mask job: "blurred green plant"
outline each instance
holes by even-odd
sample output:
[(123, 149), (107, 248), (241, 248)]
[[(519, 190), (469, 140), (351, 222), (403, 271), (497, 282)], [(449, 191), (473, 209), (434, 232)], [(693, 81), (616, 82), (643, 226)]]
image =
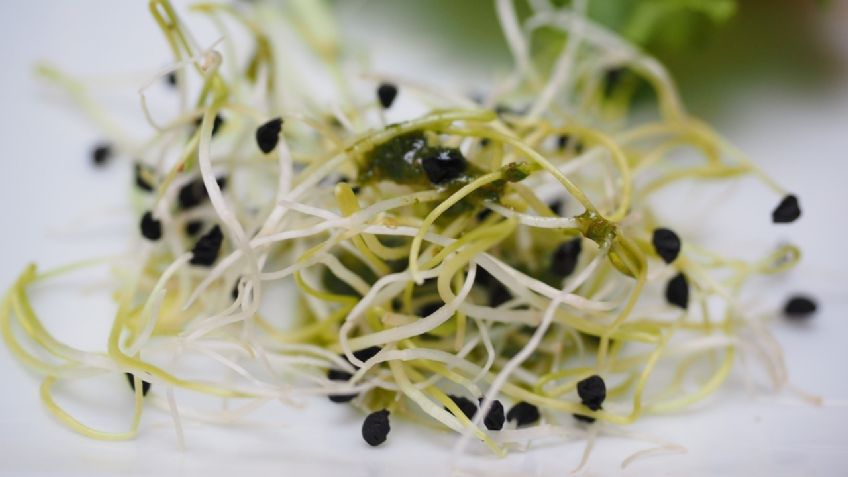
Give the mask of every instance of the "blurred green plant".
[[(656, 57), (667, 66), (680, 85), (685, 100), (697, 111), (720, 107), (722, 98), (729, 99), (733, 91), (741, 91), (741, 87), (767, 81), (771, 84), (795, 85), (805, 90), (815, 90), (817, 85), (830, 77), (837, 63), (830, 52), (818, 22), (829, 2), (809, 0), (593, 0), (588, 2), (588, 16), (594, 21), (618, 33)], [(393, 26), (406, 37), (423, 39), (445, 60), (461, 64), (475, 61), (488, 67), (511, 62), (492, 0), (429, 0), (425, 2), (390, 0), (362, 0), (362, 2), (335, 2), (337, 10), (355, 8), (376, 27)], [(555, 30), (543, 27), (535, 31), (532, 38), (532, 54), (539, 65), (551, 65), (564, 43), (565, 37)], [(570, 5), (572, 0), (516, 0), (515, 9), (522, 21), (532, 14), (531, 3), (547, 3), (557, 8)]]

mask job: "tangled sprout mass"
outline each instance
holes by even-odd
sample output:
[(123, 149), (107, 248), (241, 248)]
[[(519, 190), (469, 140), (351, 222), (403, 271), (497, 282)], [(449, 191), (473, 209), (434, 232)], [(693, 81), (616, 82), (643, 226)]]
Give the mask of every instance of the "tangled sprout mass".
[[(663, 65), (584, 16), (585, 1), (560, 9), (539, 9), (520, 25), (510, 0), (494, 2), (517, 67), (476, 99), (396, 77), (357, 74), (321, 2), (198, 4), (191, 9), (220, 26), (233, 21), (251, 37), (252, 55), (242, 59), (227, 35), (210, 47), (200, 46), (167, 0), (150, 0), (150, 11), (173, 52), (174, 62), (140, 90), (141, 108), (153, 133), (142, 141), (131, 140), (89, 96), (85, 85), (51, 67), (41, 66), (41, 75), (67, 90), (110, 136), (92, 157), (101, 166), (117, 155), (136, 158), (132, 194), (139, 223), (133, 253), (116, 266), (113, 295), (119, 306), (103, 350), (89, 353), (69, 346), (47, 332), (31, 306), (27, 292), (35, 283), (93, 264), (89, 261), (45, 273), (30, 265), (7, 292), (1, 307), (5, 343), (20, 361), (42, 374), (41, 398), (49, 411), (70, 428), (91, 438), (114, 440), (135, 438), (146, 398), (171, 412), (181, 440), (180, 420), (197, 416), (228, 423), (275, 399), (285, 404), (315, 394), (353, 405), (365, 414), (362, 437), (376, 447), (391, 438), (389, 420), (456, 432), (458, 449), (480, 440), (498, 456), (544, 436), (624, 435), (622, 427), (648, 415), (674, 413), (701, 401), (722, 386), (740, 352), (763, 363), (777, 388), (787, 383), (781, 353), (760, 319), (747, 312), (737, 297), (752, 276), (785, 272), (798, 261), (799, 249), (787, 244), (753, 262), (720, 256), (659, 220), (649, 205), (654, 193), (679, 181), (728, 180), (752, 174), (776, 193), (774, 223), (792, 222), (801, 214), (798, 202), (706, 124), (687, 114)], [(56, 404), (52, 390), (57, 382), (110, 373), (127, 376), (136, 396), (131, 429), (114, 433), (91, 428)], [(175, 88), (181, 109), (176, 117), (158, 117), (147, 107), (146, 91), (164, 79)], [(555, 62), (544, 65), (531, 55), (535, 30), (556, 30), (564, 41)], [(323, 105), (315, 101), (292, 53), (307, 54), (328, 79)], [(201, 410), (177, 404), (175, 389), (231, 401), (230, 408)], [(387, 125), (386, 114), (399, 114), (402, 101), (427, 112)], [(301, 36), (301, 44), (282, 44), (275, 34), (281, 28)], [(681, 148), (699, 152), (698, 163), (675, 161)], [(276, 282), (296, 291), (289, 303), (277, 294)], [(631, 111), (639, 94), (639, 122)], [(750, 211), (765, 220), (772, 211)], [(269, 311), (268, 301), (285, 306)]]

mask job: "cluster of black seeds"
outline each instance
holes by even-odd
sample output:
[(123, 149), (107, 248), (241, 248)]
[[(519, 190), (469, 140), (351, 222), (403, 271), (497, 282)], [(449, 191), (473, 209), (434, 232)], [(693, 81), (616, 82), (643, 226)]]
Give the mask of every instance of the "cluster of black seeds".
[[(789, 319), (795, 321), (803, 321), (810, 318), (817, 310), (818, 306), (813, 298), (803, 295), (796, 295), (791, 297), (785, 304), (783, 310), (784, 315)], [(800, 217), (802, 213), (797, 195), (787, 194), (772, 212), (772, 221), (776, 224), (785, 224), (794, 222)]]

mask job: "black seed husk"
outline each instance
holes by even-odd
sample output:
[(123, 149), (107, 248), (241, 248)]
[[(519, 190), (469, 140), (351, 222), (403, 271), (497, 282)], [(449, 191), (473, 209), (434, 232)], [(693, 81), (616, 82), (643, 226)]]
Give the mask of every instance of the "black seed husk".
[(374, 412), (368, 415), (363, 422), (362, 431), (362, 438), (371, 446), (376, 447), (385, 442), (391, 429), (389, 421), (389, 411), (385, 409)]
[(681, 240), (675, 232), (666, 228), (656, 228), (652, 237), (652, 244), (656, 252), (665, 262), (669, 264), (675, 261), (679, 254), (681, 249)]
[[(491, 405), (484, 419), (484, 424), (488, 430), (502, 430), (505, 420), (503, 404), (498, 400), (494, 400)], [(482, 406), (483, 400), (482, 397), (479, 401)]]
[(606, 388), (605, 383), (601, 377), (597, 375), (593, 375), (577, 383), (577, 391), (578, 395), (581, 399), (582, 403), (592, 410), (596, 410), (600, 409), (602, 404), (606, 397)]
[(200, 220), (193, 220), (186, 223), (185, 227), (185, 231), (186, 235), (190, 236), (194, 236), (198, 234), (202, 230), (203, 226), (203, 222)]
[(801, 215), (800, 205), (797, 197), (791, 194), (784, 197), (772, 213), (772, 219), (774, 223), (779, 224), (791, 223), (798, 219)]
[(666, 300), (673, 305), (683, 309), (687, 309), (689, 300), (689, 286), (686, 277), (683, 273), (679, 273), (668, 282), (665, 293)]
[(283, 123), (281, 118), (277, 117), (277, 118), (272, 119), (258, 127), (255, 134), (256, 141), (259, 148), (263, 153), (267, 154), (271, 152), (276, 148)]
[[(142, 380), (142, 395), (145, 396), (147, 395), (151, 387), (151, 383)], [(132, 373), (124, 373), (127, 379), (132, 390), (135, 391), (135, 387), (134, 376)]]
[(397, 86), (391, 83), (381, 83), (377, 89), (377, 96), (380, 103), (383, 108), (387, 109), (391, 107), (398, 94), (398, 90)]
[(579, 237), (574, 239), (564, 242), (557, 247), (552, 256), (550, 270), (556, 277), (564, 278), (573, 273), (576, 268), (582, 248), (582, 239)]
[(477, 407), (472, 401), (464, 397), (452, 395), (447, 396), (457, 405), (462, 412), (468, 419), (472, 419), (476, 413)]
[(105, 143), (100, 143), (94, 147), (91, 154), (92, 160), (95, 166), (103, 166), (109, 162), (113, 156), (113, 152), (111, 144)]
[(190, 261), (191, 265), (206, 266), (211, 266), (217, 260), (223, 241), (223, 235), (218, 225), (215, 225), (212, 229), (200, 238), (196, 243), (192, 251), (192, 257)]
[(804, 319), (808, 318), (817, 311), (817, 304), (812, 298), (800, 295), (797, 295), (790, 298), (784, 306), (784, 313), (788, 318), (795, 319)]
[(142, 236), (151, 241), (158, 241), (162, 236), (162, 229), (161, 222), (153, 218), (151, 211), (147, 211), (142, 217), (140, 224), (140, 228)]
[[(348, 381), (353, 375), (343, 370), (330, 369), (327, 373), (327, 379), (334, 381)], [(328, 395), (329, 400), (335, 403), (344, 403), (353, 400), (357, 396), (356, 392), (352, 394), (334, 394)]]
[(376, 355), (381, 349), (379, 346), (372, 346), (367, 348), (355, 351), (352, 353), (354, 357), (363, 362), (367, 361)]
[(509, 422), (516, 421), (517, 427), (521, 427), (533, 424), (540, 419), (540, 413), (538, 407), (532, 404), (522, 401), (515, 404), (508, 412), (506, 417)]
[(459, 150), (454, 148), (438, 148), (432, 153), (424, 157), (421, 164), (429, 180), (434, 184), (441, 184), (457, 178), (466, 171), (467, 161)]

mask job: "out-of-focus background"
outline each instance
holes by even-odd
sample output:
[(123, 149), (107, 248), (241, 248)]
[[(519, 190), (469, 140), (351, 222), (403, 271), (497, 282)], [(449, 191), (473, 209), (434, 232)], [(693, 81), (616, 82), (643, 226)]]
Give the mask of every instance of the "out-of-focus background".
[[(848, 198), (848, 1), (752, 0), (699, 2), (600, 0), (590, 3), (590, 16), (636, 41), (668, 64), (691, 111), (705, 118), (802, 199), (804, 217), (793, 226), (773, 227), (767, 218), (776, 198), (746, 181), (718, 189), (720, 201), (700, 199), (688, 185), (669, 191), (665, 215), (725, 253), (757, 253), (784, 239), (798, 244), (806, 251), (802, 264), (786, 278), (761, 282), (760, 311), (776, 307), (790, 291), (805, 291), (820, 299), (821, 312), (809, 323), (798, 326), (777, 321), (775, 334), (785, 347), (791, 380), (797, 387), (825, 397), (825, 408), (813, 408), (788, 395), (752, 398), (743, 391), (724, 391), (689, 413), (641, 421), (636, 429), (688, 447), (688, 455), (649, 458), (623, 471), (621, 475), (843, 475), (848, 461), (848, 381), (843, 366), (848, 360), (848, 252), (844, 246), (848, 226), (842, 210)], [(0, 5), (0, 103), (5, 111), (0, 117), (0, 215), (3, 219), (0, 255), (0, 286), (7, 287), (30, 260), (50, 268), (80, 258), (123, 252), (135, 223), (125, 192), (131, 178), (128, 163), (97, 171), (90, 166), (89, 149), (101, 136), (60, 93), (34, 78), (34, 63), (45, 60), (104, 87), (96, 99), (109, 103), (129, 123), (144, 127), (135, 93), (151, 72), (169, 62), (168, 51), (142, 1), (86, 0), (4, 0)], [(122, 443), (94, 442), (72, 433), (48, 417), (38, 399), (37, 380), (0, 348), (0, 377), (5, 386), (0, 401), (0, 475), (166, 475), (186, 472), (216, 475), (261, 471), (305, 475), (381, 476), (426, 474), (447, 458), (452, 439), (424, 436), (411, 426), (397, 425), (390, 446), (367, 450), (359, 438), (359, 417), (349, 410), (317, 403), (301, 411), (277, 410), (259, 414), (259, 426), (187, 426), (188, 450), (178, 450), (165, 413), (148, 413), (139, 440)], [(332, 4), (349, 46), (375, 72), (401, 72), (421, 81), (468, 91), (506, 75), (511, 61), (490, 1), (340, 0)], [(39, 306), (50, 329), (82, 347), (102, 349), (112, 306), (106, 294), (84, 286), (65, 288), (58, 282)], [(475, 460), (484, 475), (566, 475), (579, 459), (581, 442), (536, 448), (500, 461), (485, 456)], [(640, 447), (629, 441), (602, 440), (584, 475), (615, 475), (622, 459)], [(185, 17), (203, 44), (213, 42), (218, 35), (203, 18)], [(640, 11), (648, 3), (672, 5), (667, 9)], [(711, 4), (691, 9), (674, 8), (675, 4)], [(519, 1), (518, 12), (525, 15), (528, 7)], [(184, 13), (188, 2), (175, 2)], [(742, 388), (737, 379), (727, 386)]]

